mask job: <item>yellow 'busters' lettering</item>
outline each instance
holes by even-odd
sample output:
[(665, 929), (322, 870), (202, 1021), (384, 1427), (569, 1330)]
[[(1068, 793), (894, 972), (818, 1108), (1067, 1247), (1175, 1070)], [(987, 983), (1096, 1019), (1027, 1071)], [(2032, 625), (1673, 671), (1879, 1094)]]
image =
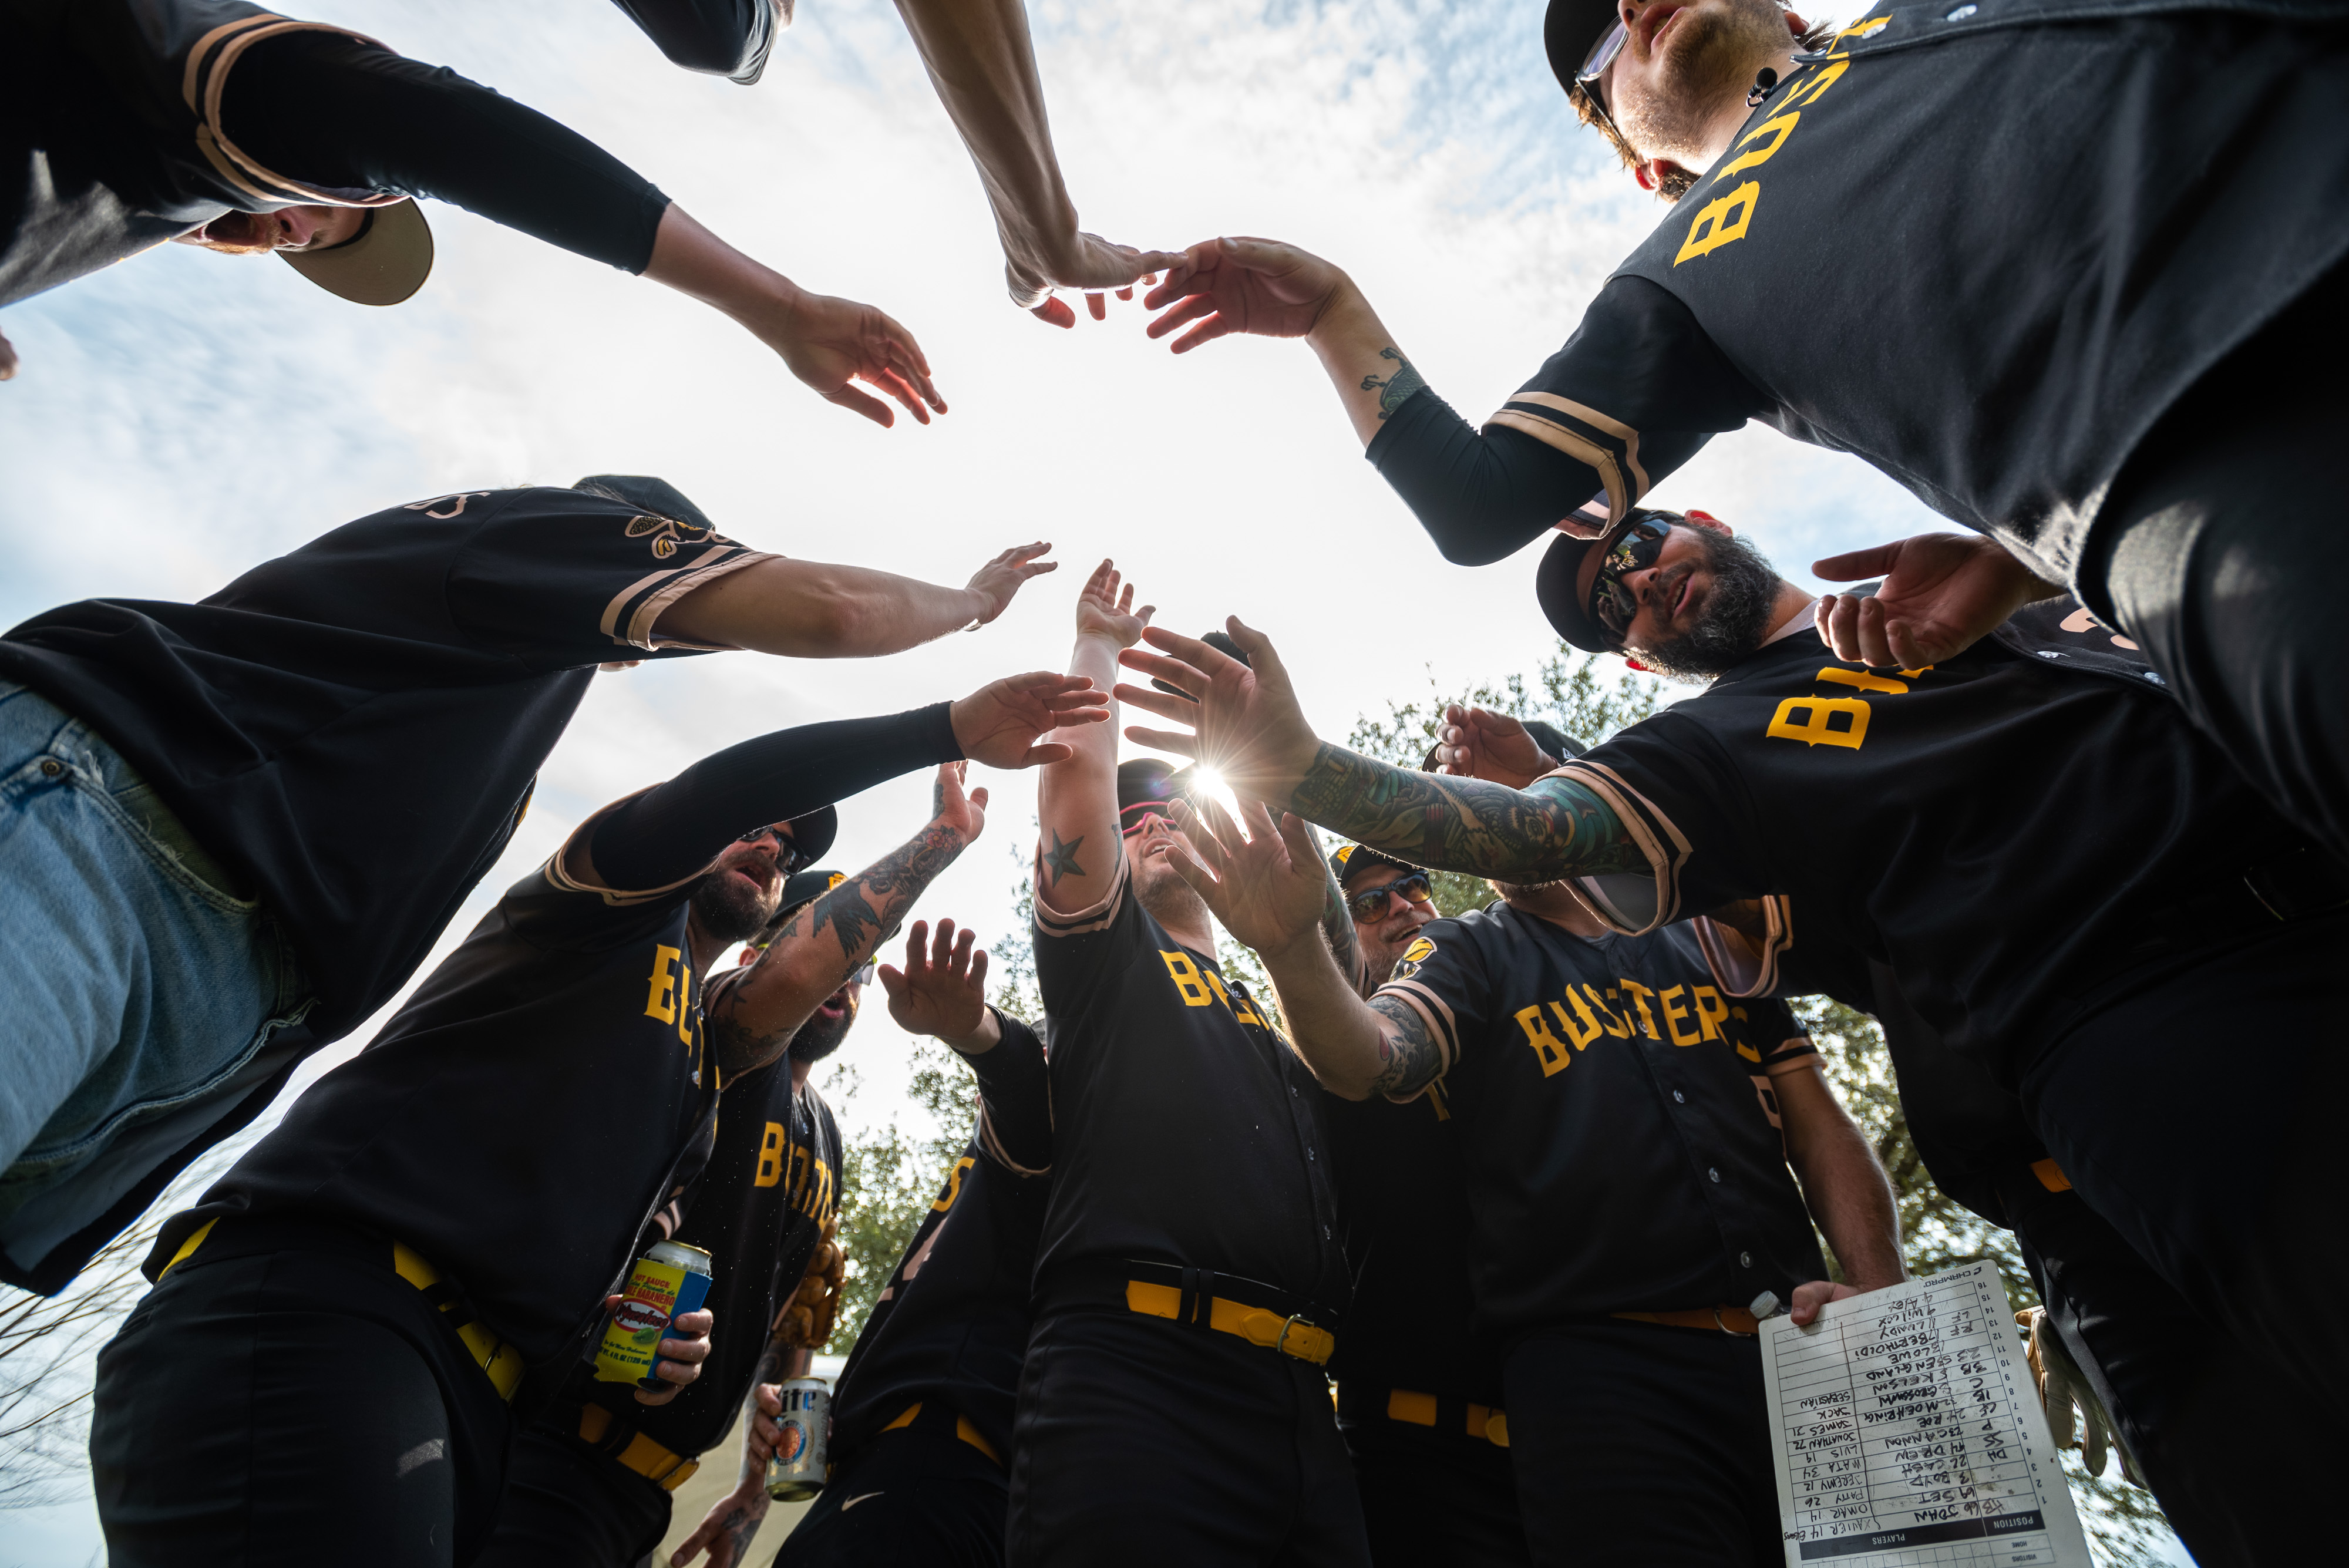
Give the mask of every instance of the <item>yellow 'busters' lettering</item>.
[[(1554, 1002), (1550, 1005), (1575, 1050), (1583, 1050), (1601, 1036), (1602, 1028), (1588, 1004), (1577, 991), (1569, 987), (1567, 992), (1567, 1001), (1573, 1007), (1575, 1016), (1570, 1018), (1566, 1009)], [(1575, 1017), (1581, 1022), (1578, 1027)]]
[(655, 969), (650, 978), (650, 988), (646, 1015), (666, 1023), (676, 1023), (677, 1010), (673, 998), (677, 989), (677, 980), (669, 966), (683, 956), (678, 949), (657, 943)]
[(1545, 1077), (1552, 1075), (1571, 1064), (1571, 1054), (1565, 1044), (1550, 1032), (1539, 1003), (1516, 1011), (1515, 1017), (1536, 1053)]
[(951, 1209), (958, 1197), (964, 1175), (973, 1168), (976, 1159), (967, 1156), (960, 1158), (949, 1173), (946, 1190), (931, 1206), (934, 1211), (946, 1212)]
[(1726, 179), (1731, 173), (1766, 162), (1780, 148), (1799, 121), (1799, 113), (1788, 112), (1773, 119), (1741, 139), (1735, 145), (1742, 148), (1765, 136), (1770, 138), (1768, 144), (1740, 154), (1726, 164), (1713, 175), (1713, 182)]
[(1186, 1007), (1202, 1007), (1211, 1005), (1215, 999), (1195, 964), (1188, 955), (1182, 952), (1161, 950), (1161, 956)]
[(1687, 988), (1677, 985), (1658, 994), (1658, 999), (1672, 1044), (1681, 1047), (1692, 1046), (1700, 1043), (1703, 1037), (1698, 1031), (1691, 1030), (1684, 1036), (1679, 1024), (1692, 1016), (1688, 1006), (1675, 1004), (1674, 999), (1680, 997)]
[(781, 1124), (771, 1121), (765, 1123), (753, 1187), (761, 1188), (775, 1186), (781, 1181), (782, 1172), (781, 1155), (784, 1129)]
[(1652, 989), (1628, 979), (1619, 981), (1623, 991), (1631, 1000), (1638, 1011), (1642, 1031), (1648, 1039), (1661, 1039), (1647, 1003), (1649, 999), (1656, 994)]
[(1674, 259), (1673, 265), (1696, 258), (1745, 237), (1758, 197), (1759, 182), (1749, 181), (1704, 206), (1692, 220), (1687, 237)]
[(1875, 676), (1865, 671), (1835, 667), (1821, 669), (1815, 679), (1819, 681), (1845, 685), (1863, 691), (1888, 694), (1905, 694), (1909, 689), (1906, 682)]
[(677, 1021), (678, 1033), (681, 1043), (689, 1046), (694, 1044), (694, 1025), (698, 1018), (691, 1001), (692, 972), (689, 963), (681, 963), (677, 997), (678, 1015)]
[[(1869, 706), (1863, 699), (1815, 698), (1797, 697), (1783, 700), (1765, 732), (1767, 737), (1800, 741), (1809, 745), (1827, 744), (1857, 750), (1862, 745), (1869, 719)], [(1836, 714), (1847, 716), (1848, 726), (1839, 729), (1831, 726)], [(1808, 716), (1798, 722), (1795, 716), (1799, 712)]]
[[(1602, 1026), (1610, 1036), (1617, 1038), (1626, 1038), (1631, 1031), (1628, 1022), (1620, 1018), (1606, 1005), (1594, 987), (1587, 983), (1582, 988), (1596, 1009)], [(1617, 993), (1611, 987), (1606, 996), (1612, 1000)]]
[(1713, 986), (1697, 985), (1692, 988), (1692, 995), (1700, 1019), (1701, 1036), (1705, 1040), (1726, 1039), (1726, 1033), (1721, 1026), (1729, 1015), (1728, 1006)]
[(1817, 77), (1797, 89), (1786, 101), (1787, 109), (1798, 109), (1816, 101), (1849, 67), (1848, 59), (1834, 61)]

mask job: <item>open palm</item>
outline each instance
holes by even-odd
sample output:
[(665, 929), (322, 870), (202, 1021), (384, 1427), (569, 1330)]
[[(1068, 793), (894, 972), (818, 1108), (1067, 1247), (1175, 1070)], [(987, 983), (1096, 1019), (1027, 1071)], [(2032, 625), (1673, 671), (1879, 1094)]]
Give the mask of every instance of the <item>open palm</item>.
[(889, 406), (854, 384), (860, 380), (880, 389), (903, 405), (920, 423), (928, 423), (933, 410), (943, 414), (947, 407), (932, 382), (927, 360), (912, 334), (879, 308), (835, 296), (803, 295), (793, 304), (791, 330), (767, 339), (796, 376), (828, 400), (887, 427), (895, 422)]
[(1174, 857), (1174, 868), (1197, 890), (1214, 916), (1235, 939), (1261, 953), (1278, 954), (1298, 940), (1318, 940), (1318, 929), (1328, 904), (1327, 872), (1304, 821), (1285, 812), (1278, 827), (1261, 803), (1242, 800), (1238, 823), (1212, 799), (1195, 808), (1178, 804), (1177, 816), (1197, 856), (1214, 877), (1203, 875), (1197, 863)]
[(1841, 594), (1822, 598), (1815, 613), (1819, 633), (1839, 659), (1879, 668), (1920, 668), (1954, 657), (2001, 624), (2022, 606), (2062, 590), (2035, 577), (2029, 568), (1993, 540), (1971, 535), (1929, 534), (1818, 561), (1813, 571), (1831, 582), (1881, 574), (1882, 585), (1871, 598)]
[(1120, 649), (1133, 647), (1141, 638), (1155, 609), (1152, 605), (1134, 609), (1134, 585), (1124, 581), (1112, 561), (1105, 559), (1093, 572), (1078, 597), (1075, 611), (1077, 634), (1081, 637), (1095, 636), (1112, 639)]
[(1006, 769), (1024, 768), (1064, 760), (1071, 752), (1064, 742), (1036, 743), (1039, 737), (1064, 725), (1107, 721), (1106, 697), (1084, 677), (1039, 671), (998, 680), (950, 706), (950, 720), (954, 735), (967, 759)]
[(1172, 347), (1178, 355), (1230, 332), (1286, 338), (1303, 337), (1312, 329), (1337, 294), (1345, 275), (1332, 264), (1290, 244), (1251, 237), (1226, 237), (1190, 246), (1184, 260), (1143, 302), (1150, 309), (1174, 306), (1151, 322), (1146, 334), (1154, 340), (1195, 322)]

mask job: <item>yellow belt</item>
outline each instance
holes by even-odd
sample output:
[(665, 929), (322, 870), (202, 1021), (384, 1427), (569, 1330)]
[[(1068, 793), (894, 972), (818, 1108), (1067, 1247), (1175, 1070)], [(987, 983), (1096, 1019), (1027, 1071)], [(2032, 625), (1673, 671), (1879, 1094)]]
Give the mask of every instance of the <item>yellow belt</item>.
[[(698, 1470), (698, 1459), (678, 1455), (638, 1431), (634, 1431), (626, 1446), (612, 1457), (617, 1463), (669, 1491), (675, 1490)], [(610, 1411), (591, 1402), (582, 1406), (577, 1437), (590, 1445), (601, 1445), (616, 1419)]]
[[(1433, 1428), (1439, 1424), (1439, 1400), (1434, 1394), (1395, 1388), (1390, 1390), (1385, 1413), (1391, 1420)], [(1505, 1410), (1471, 1402), (1466, 1404), (1464, 1428), (1469, 1436), (1505, 1449), (1509, 1446)]]
[[(1211, 1299), (1208, 1326), (1317, 1366), (1326, 1365), (1335, 1349), (1335, 1336), (1330, 1331), (1273, 1312), (1218, 1297)], [(1175, 1287), (1129, 1279), (1126, 1285), (1127, 1305), (1135, 1313), (1179, 1320), (1183, 1293)]]
[[(511, 1401), (524, 1374), (522, 1357), (477, 1319), (456, 1326), (458, 1337), (503, 1400)], [(426, 1260), (404, 1243), (392, 1242), (392, 1263), (397, 1273), (420, 1292), (430, 1292), (443, 1282), (441, 1274)], [(212, 1233), (219, 1220), (215, 1217), (191, 1233), (157, 1277), (158, 1282), (181, 1262), (194, 1253)], [(452, 1292), (438, 1303), (440, 1312), (448, 1313), (462, 1304)]]
[[(957, 1413), (955, 1433), (957, 1438), (979, 1451), (1000, 1469), (1003, 1464), (998, 1453), (968, 1418)], [(916, 1402), (881, 1429), (885, 1431), (909, 1428), (920, 1415), (924, 1407), (923, 1402)]]

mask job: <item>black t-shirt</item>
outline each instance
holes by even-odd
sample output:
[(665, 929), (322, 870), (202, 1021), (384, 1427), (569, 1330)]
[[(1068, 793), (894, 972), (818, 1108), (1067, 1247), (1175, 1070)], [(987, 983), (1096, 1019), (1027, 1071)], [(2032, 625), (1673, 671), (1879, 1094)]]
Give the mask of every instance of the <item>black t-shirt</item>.
[[(1727, 151), (1609, 278), (1567, 343), (1485, 426), (1526, 434), (1573, 458), (1545, 515), (1519, 518), (1518, 545), (1602, 492), (1616, 518), (1716, 434), (1756, 419), (1806, 442), (1861, 456), (1947, 517), (1998, 538), (2058, 581), (2075, 565), (2107, 483), (2154, 422), (2198, 378), (2349, 254), (2349, 8), (2335, 0), (2213, 5), (2203, 0), (1999, 0), (1967, 7), (1926, 1), (1868, 8), (1754, 109)], [(1369, 453), (1435, 530), (1454, 495), (1413, 493), (1418, 456), (1402, 431)]]
[(1825, 1275), (1806, 1202), (1786, 1166), (1773, 1077), (1816, 1068), (1816, 1050), (1781, 1002), (1725, 998), (1685, 927), (1638, 938), (1586, 939), (1498, 903), (1487, 909), (1428, 924), (1379, 994), (1408, 1002), (1424, 1021), (1443, 1053), (1448, 1109), (1460, 1125), (1474, 1228), (1470, 1251), (1479, 1329), (1501, 1349), (1549, 1324), (1620, 1311), (1673, 1311), (1746, 1303), (1765, 1289), (1787, 1301), (1795, 1284)]
[(1135, 1259), (1201, 1268), (1262, 1282), (1313, 1304), (1327, 1324), (1344, 1305), (1347, 1289), (1330, 1166), (1323, 1155), (1311, 1076), (1240, 985), (1222, 976), (1214, 959), (1178, 945), (1132, 894), (1130, 865), (1122, 862), (1112, 891), (1093, 907), (1064, 915), (1036, 906), (1034, 955), (1047, 1019), (1054, 1129), (1054, 1189), (1039, 1262), (1040, 1279), (1058, 1264)]
[[(916, 1403), (940, 1403), (970, 1421), (1007, 1466), (1012, 1451), (1012, 1423), (1030, 1321), (1030, 1282), (1050, 1191), (1050, 1175), (1007, 1162), (999, 1138), (976, 1135), (953, 1167), (864, 1325), (834, 1386), (831, 1453), (837, 1467)], [(990, 1073), (981, 1078), (984, 1117), (1003, 1120), (996, 1066), (1019, 1074), (1018, 1094), (1040, 1101), (1043, 1098), (1043, 1045), (1026, 1024), (1001, 1013), (1003, 1039), (973, 1064), (988, 1062)]]
[(713, 1150), (674, 1233), (675, 1239), (711, 1253), (713, 1280), (707, 1303), (715, 1315), (711, 1350), (698, 1379), (665, 1405), (649, 1407), (635, 1402), (631, 1386), (594, 1382), (588, 1394), (677, 1454), (698, 1455), (720, 1439), (738, 1417), (778, 1314), (797, 1286), (836, 1208), (842, 1143), (832, 1112), (812, 1085), (793, 1094), (789, 1054), (724, 1085), (719, 1106)]
[(1335, 1164), (1341, 1242), (1351, 1273), (1352, 1293), (1329, 1370), (1341, 1381), (1451, 1396), (1496, 1407), (1503, 1404), (1498, 1357), (1475, 1334), (1469, 1241), (1474, 1224), (1462, 1145), (1463, 1125), (1449, 1107), (1447, 1085), (1441, 1079), (1416, 1099), (1399, 1105), (1377, 1096), (1357, 1102), (1317, 1091)]
[(2010, 1089), (2023, 1065), (2142, 959), (2143, 943), (2182, 935), (2164, 911), (2215, 885), (2239, 886), (2241, 869), (2299, 841), (2209, 740), (2189, 723), (2137, 652), (2067, 599), (2031, 607), (1955, 659), (1920, 671), (1874, 672), (1836, 660), (1806, 627), (1769, 645), (1704, 690), (1619, 734), (1562, 770), (1609, 802), (1649, 855), (1652, 874), (1585, 879), (1586, 900), (1619, 929), (1639, 930), (1742, 898), (1785, 892), (1793, 899), (1792, 946), (1849, 950), (1890, 966), (1902, 996), (1952, 1049), (1976, 1055)]
[(604, 1300), (631, 1263), (641, 1231), (707, 1158), (720, 1085), (703, 1038), (700, 977), (692, 971), (686, 932), (693, 881), (646, 895), (585, 887), (563, 869), (561, 854), (512, 887), (360, 1055), (326, 1075), (190, 1210), (166, 1222), (147, 1267), (159, 1272), (193, 1228), (223, 1214), (291, 1212), (343, 1222), (412, 1247), (460, 1287), (477, 1314), (524, 1360), (525, 1378), (517, 1406), (527, 1408), (558, 1386), (604, 1319)]
[(460, 493), (395, 507), (349, 524), (249, 572), (199, 604), (92, 599), (37, 615), (0, 639), (0, 676), (23, 681), (93, 726), (131, 762), (209, 852), (254, 889), (293, 940), (319, 1002), (307, 1021), (313, 1044), (335, 1039), (364, 1020), (404, 984), (467, 894), (505, 847), (542, 763), (560, 737), (601, 661), (707, 651), (664, 642), (654, 629), (659, 613), (690, 589), (767, 557), (703, 528), (575, 490), (535, 488)]

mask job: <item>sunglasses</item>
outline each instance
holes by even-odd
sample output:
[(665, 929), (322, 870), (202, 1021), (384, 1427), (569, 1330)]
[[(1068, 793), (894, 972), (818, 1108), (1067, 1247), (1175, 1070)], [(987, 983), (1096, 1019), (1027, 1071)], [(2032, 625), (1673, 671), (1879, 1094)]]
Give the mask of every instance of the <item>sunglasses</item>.
[(1160, 820), (1171, 827), (1174, 825), (1170, 803), (1154, 802), (1137, 803), (1121, 810), (1120, 836), (1130, 837), (1143, 830), (1152, 820)]
[(869, 986), (875, 978), (876, 961), (869, 957), (849, 978), (848, 982), (863, 986)]
[(737, 841), (742, 843), (754, 843), (770, 836), (774, 836), (781, 852), (786, 870), (796, 869), (804, 863), (793, 839), (784, 834), (781, 823), (761, 826), (740, 835)]
[(1575, 81), (1587, 86), (1600, 77), (1618, 57), (1629, 40), (1630, 26), (1619, 16), (1610, 27), (1598, 36), (1575, 74)]
[(1670, 523), (1643, 519), (1632, 523), (1606, 551), (1592, 582), (1588, 608), (1592, 618), (1619, 647), (1640, 608), (1636, 594), (1621, 580), (1627, 574), (1653, 567), (1671, 532)]
[(1402, 898), (1406, 903), (1415, 904), (1427, 902), (1431, 896), (1431, 879), (1424, 873), (1412, 873), (1379, 887), (1349, 897), (1347, 902), (1353, 918), (1359, 921), (1374, 922), (1383, 917), (1388, 895), (1392, 892)]

